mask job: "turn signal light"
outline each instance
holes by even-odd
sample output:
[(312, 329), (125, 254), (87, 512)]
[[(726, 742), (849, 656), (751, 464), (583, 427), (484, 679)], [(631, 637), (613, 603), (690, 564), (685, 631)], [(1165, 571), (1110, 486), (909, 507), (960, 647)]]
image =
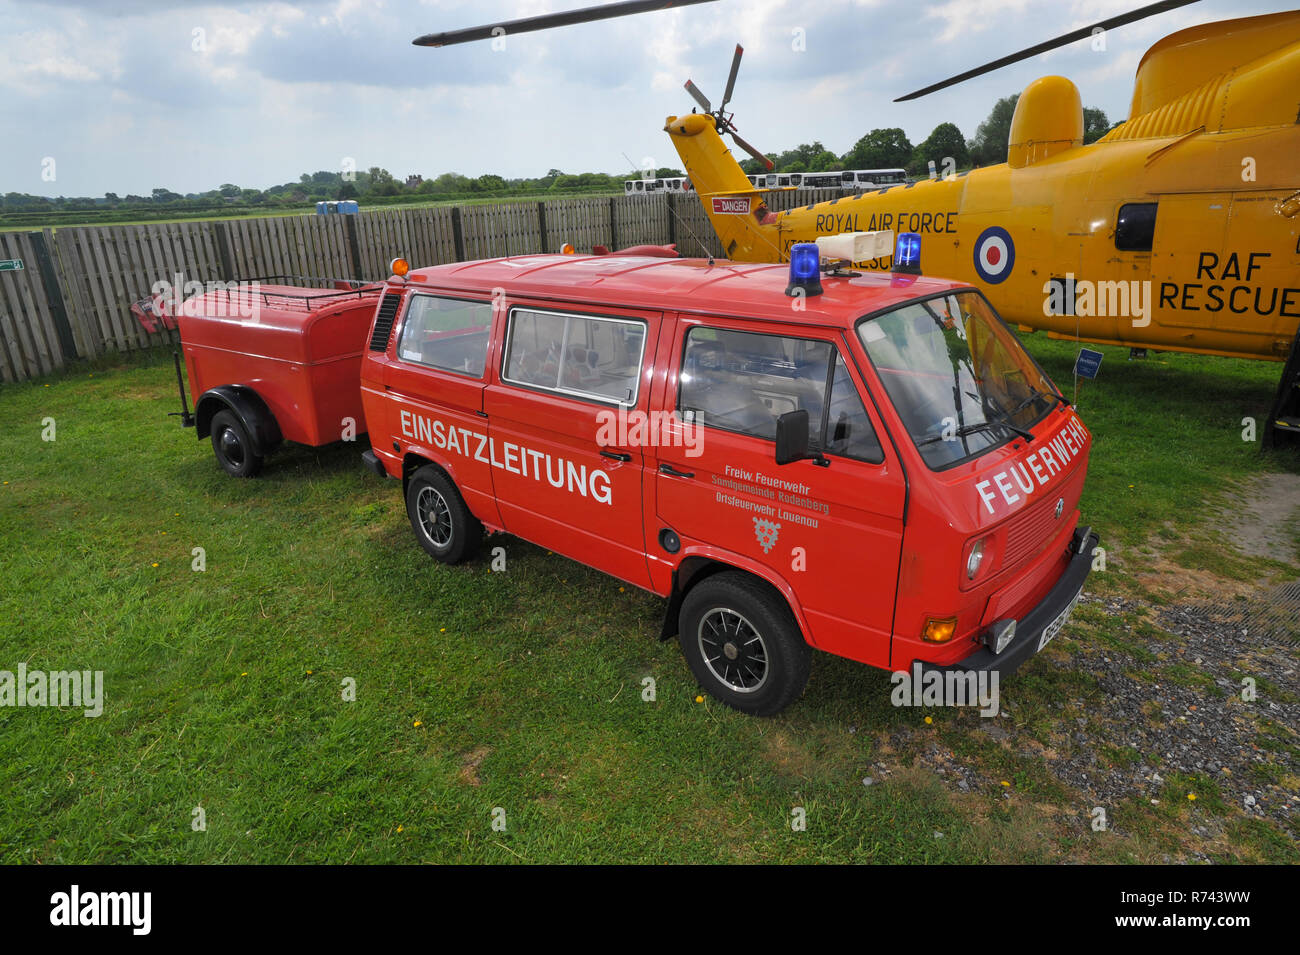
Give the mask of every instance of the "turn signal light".
[(922, 635), (922, 639), (929, 642), (942, 643), (949, 642), (954, 636), (957, 623), (957, 617), (949, 617), (947, 618), (931, 618), (927, 619)]

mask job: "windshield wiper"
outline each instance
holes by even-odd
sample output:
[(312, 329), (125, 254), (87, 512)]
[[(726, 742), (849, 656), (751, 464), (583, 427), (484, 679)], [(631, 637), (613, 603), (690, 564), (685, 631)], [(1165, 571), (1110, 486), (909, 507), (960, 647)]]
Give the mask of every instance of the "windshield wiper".
[(1059, 403), (1070, 404), (1062, 395), (1054, 391), (1048, 392), (1035, 390), (1028, 396), (1024, 399), (1010, 412), (1010, 416), (1014, 416), (1024, 409), (1032, 402), (1041, 398), (1049, 399), (1049, 407), (1053, 407)]
[(1028, 441), (1034, 440), (1033, 434), (1027, 430), (1015, 425), (1010, 419), (1015, 412), (1008, 414), (998, 401), (991, 396), (985, 394), (984, 401), (987, 410), (992, 410), (994, 414), (991, 420)]

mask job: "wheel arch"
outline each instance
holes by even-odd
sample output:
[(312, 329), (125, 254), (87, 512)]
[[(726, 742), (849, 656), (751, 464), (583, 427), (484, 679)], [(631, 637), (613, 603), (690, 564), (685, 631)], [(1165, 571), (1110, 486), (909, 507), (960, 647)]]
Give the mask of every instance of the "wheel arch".
[(688, 593), (705, 580), (719, 573), (730, 571), (740, 572), (756, 580), (770, 589), (784, 602), (792, 616), (805, 642), (815, 648), (805, 616), (790, 584), (766, 566), (734, 555), (704, 552), (695, 552), (684, 557), (673, 572), (671, 593), (668, 598), (660, 639), (667, 640), (677, 636), (681, 605)]
[(239, 385), (222, 385), (206, 391), (198, 400), (195, 407), (196, 437), (201, 440), (210, 436), (212, 419), (220, 411), (229, 410), (238, 418), (254, 443), (254, 449), (257, 454), (265, 456), (283, 441), (278, 423), (264, 400), (250, 387)]
[(411, 477), (416, 471), (425, 466), (432, 466), (459, 487), (454, 475), (442, 462), (420, 453), (408, 450), (402, 457), (402, 486), (404, 495)]

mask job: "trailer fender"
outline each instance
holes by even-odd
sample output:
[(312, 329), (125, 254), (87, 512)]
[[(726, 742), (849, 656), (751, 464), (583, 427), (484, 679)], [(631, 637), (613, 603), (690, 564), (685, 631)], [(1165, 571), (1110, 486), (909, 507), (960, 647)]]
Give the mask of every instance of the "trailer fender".
[(278, 446), (283, 440), (278, 424), (265, 402), (253, 389), (240, 385), (223, 385), (208, 390), (197, 401), (195, 413), (197, 438), (201, 440), (210, 437), (212, 419), (216, 413), (224, 409), (229, 409), (238, 417), (252, 439), (257, 454), (264, 456)]

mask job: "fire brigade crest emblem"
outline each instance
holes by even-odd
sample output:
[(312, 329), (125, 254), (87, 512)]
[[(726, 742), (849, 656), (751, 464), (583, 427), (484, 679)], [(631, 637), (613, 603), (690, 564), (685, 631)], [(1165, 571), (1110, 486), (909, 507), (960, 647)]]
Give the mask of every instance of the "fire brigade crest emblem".
[(778, 539), (780, 523), (754, 517), (754, 521), (756, 538), (764, 553), (769, 553)]

